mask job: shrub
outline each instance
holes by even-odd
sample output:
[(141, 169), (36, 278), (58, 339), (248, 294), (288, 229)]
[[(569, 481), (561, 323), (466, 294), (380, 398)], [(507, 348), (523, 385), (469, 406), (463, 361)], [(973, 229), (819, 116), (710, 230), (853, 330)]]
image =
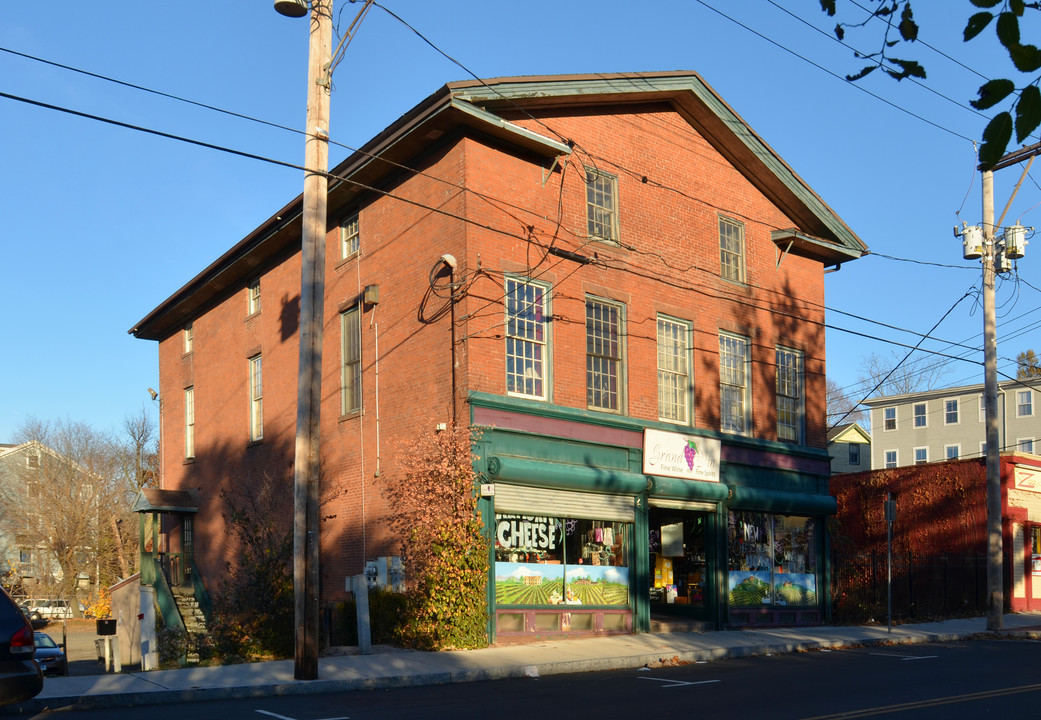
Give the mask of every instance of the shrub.
[(404, 472), (391, 476), (385, 491), (393, 511), (390, 520), (391, 527), (402, 540), (402, 557), (406, 578), (406, 610), (401, 633), (403, 644), (423, 649), (473, 648), (487, 645), (487, 596), (489, 541), (484, 535), (478, 514), (475, 487), (478, 477), (473, 467), (472, 447), (478, 436), (477, 431), (453, 426), (449, 429), (420, 435), (403, 449), (402, 456), (411, 460)]

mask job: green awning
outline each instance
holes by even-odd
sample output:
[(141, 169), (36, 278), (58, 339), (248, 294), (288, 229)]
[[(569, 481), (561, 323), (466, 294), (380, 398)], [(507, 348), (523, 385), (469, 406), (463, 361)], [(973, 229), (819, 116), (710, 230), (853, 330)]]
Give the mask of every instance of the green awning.
[(743, 486), (732, 486), (732, 493), (729, 506), (734, 509), (756, 510), (790, 514), (812, 515), (833, 514), (837, 513), (837, 500), (829, 495), (817, 495), (772, 489)]

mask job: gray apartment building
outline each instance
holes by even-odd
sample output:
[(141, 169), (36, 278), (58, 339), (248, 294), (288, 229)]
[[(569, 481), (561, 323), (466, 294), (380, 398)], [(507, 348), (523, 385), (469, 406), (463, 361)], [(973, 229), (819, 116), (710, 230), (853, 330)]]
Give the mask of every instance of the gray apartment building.
[[(863, 401), (870, 409), (871, 431), (871, 467), (877, 469), (897, 467), (958, 458), (981, 457), (986, 453), (985, 436), (984, 385), (965, 386), (874, 398)], [(1041, 411), (1038, 407), (1041, 378), (1028, 381), (1008, 380), (998, 384), (998, 433), (1001, 451), (1041, 453), (1041, 445), (1035, 451), (1035, 445), (1041, 442)]]

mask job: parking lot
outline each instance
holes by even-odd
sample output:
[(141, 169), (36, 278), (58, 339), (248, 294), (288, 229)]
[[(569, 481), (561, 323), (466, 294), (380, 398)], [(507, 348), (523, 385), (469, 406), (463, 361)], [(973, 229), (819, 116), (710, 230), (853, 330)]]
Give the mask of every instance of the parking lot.
[(95, 642), (99, 637), (96, 633), (96, 621), (92, 619), (71, 619), (46, 621), (33, 623), (34, 629), (42, 631), (51, 636), (56, 643), (64, 643), (69, 661), (69, 674), (75, 676), (105, 674), (104, 664), (99, 662)]

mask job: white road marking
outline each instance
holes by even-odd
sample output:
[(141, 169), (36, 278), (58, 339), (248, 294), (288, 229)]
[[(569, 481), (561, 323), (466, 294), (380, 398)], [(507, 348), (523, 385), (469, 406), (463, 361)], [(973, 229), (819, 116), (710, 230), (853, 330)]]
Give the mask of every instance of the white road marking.
[(637, 679), (652, 680), (664, 683), (661, 687), (665, 688), (670, 687), (686, 686), (706, 684), (717, 683), (721, 681), (715, 680), (692, 682), (670, 679), (647, 677), (640, 677)]

